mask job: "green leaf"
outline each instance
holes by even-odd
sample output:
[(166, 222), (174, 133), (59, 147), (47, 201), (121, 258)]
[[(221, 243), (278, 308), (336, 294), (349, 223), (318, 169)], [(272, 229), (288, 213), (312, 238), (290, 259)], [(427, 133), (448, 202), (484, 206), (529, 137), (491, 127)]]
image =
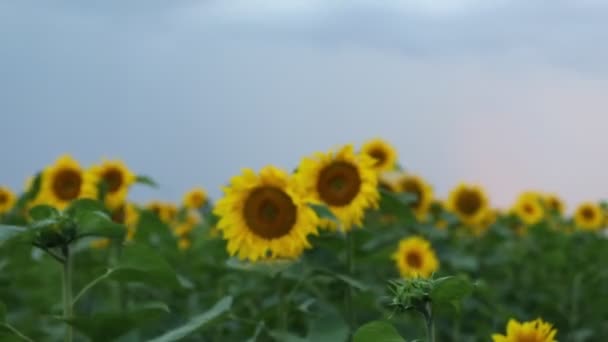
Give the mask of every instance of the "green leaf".
[(4, 322), (6, 319), (6, 307), (4, 303), (0, 302), (0, 322)]
[(315, 212), (319, 218), (324, 219), (328, 219), (334, 221), (338, 221), (338, 220), (331, 210), (326, 205), (320, 204), (309, 204), (309, 208), (310, 206)]
[(372, 321), (360, 327), (355, 333), (353, 339), (354, 342), (404, 342), (406, 341), (402, 338), (394, 327), (394, 326), (387, 322), (383, 321)]
[(18, 236), (27, 232), (27, 229), (23, 227), (7, 225), (0, 225), (0, 243)]
[(142, 175), (138, 175), (136, 178), (135, 182), (141, 184), (156, 188), (158, 188), (158, 184), (150, 177)]
[(123, 313), (99, 313), (84, 317), (75, 317), (64, 320), (85, 335), (95, 342), (111, 341), (123, 335), (136, 328), (144, 325), (158, 319), (164, 314), (170, 313), (168, 307), (163, 303), (156, 302), (143, 305), (136, 309)]
[(274, 331), (269, 331), (269, 335), (277, 342), (309, 342), (308, 339), (304, 338), (301, 337), (288, 332), (282, 331), (272, 330)]
[(108, 215), (101, 211), (80, 211), (75, 217), (76, 222), (78, 225), (78, 236), (81, 237), (89, 236), (104, 237), (118, 239), (123, 239), (126, 233), (126, 230), (124, 226), (113, 221), (111, 219)]
[(151, 248), (140, 244), (128, 245), (123, 249), (121, 257), (118, 263), (112, 270), (110, 277), (122, 282), (141, 283), (162, 287), (179, 288), (180, 284), (173, 269), (164, 258)]
[(349, 328), (342, 317), (335, 312), (330, 311), (330, 312), (323, 315), (315, 319), (311, 324), (310, 331), (307, 337), (307, 342), (343, 342), (347, 340), (349, 335)]
[(267, 260), (255, 262), (245, 262), (240, 260), (236, 258), (231, 258), (226, 261), (226, 266), (230, 268), (244, 271), (253, 272), (264, 274), (273, 277), (277, 274), (281, 272), (286, 270), (294, 264), (294, 260)]
[(60, 215), (58, 210), (55, 208), (51, 206), (47, 205), (39, 205), (35, 206), (29, 210), (29, 216), (34, 220), (41, 220), (58, 217)]
[(105, 208), (102, 202), (92, 199), (79, 199), (72, 202), (68, 208), (66, 209), (66, 213), (70, 216), (76, 216), (81, 213), (93, 211), (97, 211), (104, 212)]
[(430, 294), (432, 301), (436, 303), (452, 303), (455, 301), (459, 301), (470, 294), (474, 288), (472, 284), (467, 278), (450, 276), (448, 277), (440, 278), (435, 280), (433, 288)]
[(352, 287), (357, 289), (361, 291), (368, 291), (370, 287), (357, 280), (347, 275), (339, 274), (334, 274), (335, 277), (340, 280), (344, 282)]
[(147, 342), (169, 342), (181, 340), (183, 338), (202, 328), (213, 320), (230, 310), (233, 301), (232, 297), (228, 296), (223, 298), (215, 304), (212, 308), (205, 312), (192, 318), (185, 324)]

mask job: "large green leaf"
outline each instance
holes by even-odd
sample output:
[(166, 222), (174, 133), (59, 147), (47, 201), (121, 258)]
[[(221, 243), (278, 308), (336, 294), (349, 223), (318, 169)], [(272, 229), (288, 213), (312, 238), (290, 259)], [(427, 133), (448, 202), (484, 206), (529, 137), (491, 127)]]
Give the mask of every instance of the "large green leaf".
[(307, 337), (307, 342), (342, 342), (347, 341), (349, 333), (349, 327), (341, 316), (332, 310), (327, 313), (316, 318), (311, 324), (310, 331)]
[(112, 238), (117, 239), (123, 239), (126, 233), (126, 230), (124, 226), (113, 221), (111, 219), (108, 215), (101, 211), (82, 211), (77, 213), (74, 218), (78, 226), (78, 236), (81, 237), (91, 236)]
[(433, 288), (430, 294), (431, 298), (434, 303), (453, 303), (461, 300), (472, 292), (474, 286), (467, 278), (450, 276), (435, 280)]
[(34, 220), (40, 220), (59, 217), (58, 216), (60, 215), (58, 210), (55, 208), (51, 206), (47, 205), (39, 205), (35, 206), (29, 210), (29, 216)]
[(406, 341), (402, 338), (394, 327), (394, 326), (387, 322), (383, 321), (372, 321), (362, 326), (355, 332), (353, 340), (355, 342), (404, 342)]
[(105, 342), (113, 340), (121, 336), (138, 327), (142, 326), (160, 318), (164, 314), (170, 313), (168, 307), (162, 303), (149, 303), (138, 308), (122, 313), (100, 313), (84, 317), (75, 317), (64, 320), (93, 341)]
[(202, 328), (213, 320), (230, 310), (233, 301), (232, 297), (228, 296), (223, 298), (215, 304), (212, 308), (205, 312), (192, 318), (185, 324), (147, 342), (167, 342), (178, 341)]
[(80, 214), (85, 212), (96, 211), (104, 212), (105, 208), (102, 202), (92, 199), (88, 199), (80, 199), (73, 201), (65, 211), (69, 216), (76, 216)]
[(27, 229), (23, 227), (7, 225), (0, 225), (0, 243), (18, 236), (27, 232)]
[(295, 264), (293, 260), (268, 260), (256, 262), (248, 262), (242, 261), (236, 258), (231, 258), (226, 261), (226, 266), (230, 268), (244, 271), (253, 272), (264, 274), (273, 277), (277, 274), (286, 270)]
[(124, 247), (119, 262), (114, 266), (111, 272), (111, 278), (124, 282), (132, 282), (143, 283), (163, 287), (178, 288), (180, 285), (174, 269), (168, 264), (166, 260), (153, 249), (144, 245), (139, 244), (135, 244)]

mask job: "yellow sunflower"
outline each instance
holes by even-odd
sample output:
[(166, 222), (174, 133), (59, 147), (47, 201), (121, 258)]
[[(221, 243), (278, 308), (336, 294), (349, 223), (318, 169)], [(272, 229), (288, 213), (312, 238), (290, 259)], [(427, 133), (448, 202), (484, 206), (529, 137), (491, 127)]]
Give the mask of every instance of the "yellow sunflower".
[(16, 196), (15, 195), (9, 188), (0, 186), (0, 214), (6, 213), (7, 212), (11, 210), (14, 205), (16, 200)]
[(555, 337), (557, 330), (553, 328), (551, 324), (544, 322), (540, 319), (521, 323), (513, 319), (510, 319), (507, 325), (507, 335), (495, 334), (492, 337), (493, 342), (556, 342)]
[(253, 261), (270, 258), (298, 258), (305, 248), (311, 247), (307, 238), (309, 234), (317, 234), (318, 218), (315, 213), (302, 198), (294, 181), (287, 173), (273, 166), (266, 166), (257, 175), (252, 169), (244, 169), (241, 175), (232, 178), (230, 185), (224, 188), (224, 197), (217, 202), (213, 212), (220, 217), (217, 227), (222, 233), (223, 238), (228, 240), (227, 248), (230, 255), (237, 255), (241, 259), (246, 259)]
[(354, 226), (362, 224), (366, 208), (377, 208), (379, 197), (377, 186), (377, 175), (373, 168), (374, 161), (366, 155), (355, 155), (351, 145), (347, 145), (336, 152), (320, 153), (311, 158), (304, 158), (299, 166), (297, 174), (298, 183), (311, 201), (325, 204), (339, 220), (344, 231), (349, 231)]
[(206, 204), (207, 200), (207, 194), (204, 189), (200, 188), (195, 188), (191, 190), (185, 194), (183, 199), (183, 203), (186, 208), (193, 209), (198, 209), (202, 207)]
[(542, 197), (536, 193), (530, 192), (523, 192), (518, 198), (513, 209), (515, 213), (521, 220), (521, 221), (527, 225), (534, 225), (542, 221), (545, 215), (545, 212), (542, 203)]
[(71, 201), (81, 198), (97, 199), (97, 185), (98, 179), (95, 174), (87, 171), (80, 167), (79, 163), (70, 156), (64, 155), (57, 159), (55, 163), (43, 170), (42, 174), (40, 190), (34, 204), (47, 204), (55, 207), (61, 210), (68, 206)]
[(472, 233), (476, 236), (480, 236), (487, 232), (490, 227), (496, 222), (498, 215), (498, 210), (488, 208), (485, 212), (480, 221), (475, 225), (469, 227)]
[(561, 198), (555, 194), (547, 194), (543, 196), (543, 201), (549, 212), (553, 212), (558, 214), (561, 215), (564, 213), (565, 209), (565, 205)]
[[(125, 241), (129, 242), (133, 241), (137, 229), (137, 225), (139, 221), (139, 212), (134, 204), (128, 203), (124, 203), (124, 204), (113, 210), (111, 214), (111, 219), (115, 222), (124, 225), (127, 231)], [(90, 246), (95, 249), (103, 249), (107, 248), (110, 244), (110, 239), (106, 238), (102, 238), (91, 241)]]
[(401, 275), (406, 278), (421, 277), (426, 278), (432, 275), (439, 267), (439, 262), (433, 249), (428, 241), (421, 237), (415, 236), (403, 239), (399, 243), (398, 249), (392, 256), (396, 263)]
[(462, 222), (468, 225), (477, 225), (483, 218), (489, 205), (489, 202), (482, 188), (476, 185), (460, 184), (450, 192), (447, 203), (447, 209), (454, 213)]
[(410, 207), (416, 215), (417, 219), (421, 221), (425, 219), (428, 213), (433, 200), (433, 188), (420, 177), (415, 175), (404, 174), (397, 182), (400, 191), (412, 194), (416, 196), (416, 200), (410, 204)]
[(604, 216), (603, 212), (601, 208), (598, 204), (590, 202), (586, 202), (581, 204), (576, 210), (574, 217), (575, 223), (578, 228), (585, 230), (598, 230), (601, 226), (603, 222)]
[(362, 154), (368, 155), (370, 157), (375, 161), (373, 166), (376, 171), (385, 171), (393, 169), (395, 165), (397, 157), (397, 153), (393, 147), (385, 141), (381, 139), (374, 139), (365, 143), (362, 148)]
[(90, 169), (100, 180), (105, 181), (107, 191), (105, 199), (106, 204), (109, 208), (114, 209), (123, 204), (127, 197), (129, 188), (136, 181), (136, 176), (122, 161), (118, 160), (113, 161), (105, 160), (99, 165), (94, 166)]
[(176, 216), (178, 211), (176, 205), (171, 203), (166, 203), (158, 201), (150, 201), (146, 206), (147, 209), (151, 211), (164, 223), (169, 224)]

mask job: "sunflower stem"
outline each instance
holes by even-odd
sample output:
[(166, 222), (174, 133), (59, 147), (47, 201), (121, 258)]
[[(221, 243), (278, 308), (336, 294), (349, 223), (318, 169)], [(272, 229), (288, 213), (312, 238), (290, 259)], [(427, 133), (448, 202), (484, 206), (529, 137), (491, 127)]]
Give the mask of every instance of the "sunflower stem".
[(432, 310), (432, 304), (430, 300), (426, 300), (425, 303), (423, 316), (424, 316), (426, 323), (426, 327), (427, 341), (430, 342), (435, 342), (435, 337), (434, 320)]
[(288, 332), (288, 313), (286, 304), (285, 283), (284, 277), (282, 275), (282, 271), (277, 274), (278, 279), (279, 293), (279, 301), (278, 310), (280, 329), (281, 332)]
[[(112, 286), (112, 296), (115, 304), (118, 310), (122, 312), (126, 310), (126, 304), (125, 299), (123, 293), (124, 289), (119, 282), (115, 282)], [(122, 244), (112, 239), (109, 253), (109, 262), (111, 267), (117, 267), (119, 260), (122, 250)]]
[[(63, 267), (63, 279), (62, 283), (63, 301), (63, 313), (64, 319), (68, 319), (73, 316), (72, 285), (72, 258), (70, 254), (69, 245), (62, 246), (62, 253), (64, 258)], [(71, 325), (67, 324), (66, 326), (65, 339), (64, 337), (65, 342), (71, 342), (73, 338), (73, 330)]]
[[(346, 235), (346, 252), (347, 270), (350, 277), (354, 276), (355, 263), (354, 252), (354, 238), (352, 232)], [(353, 307), (353, 297), (352, 286), (349, 284), (347, 284), (346, 294), (346, 298), (345, 302), (349, 326), (354, 329), (355, 327), (355, 313)]]

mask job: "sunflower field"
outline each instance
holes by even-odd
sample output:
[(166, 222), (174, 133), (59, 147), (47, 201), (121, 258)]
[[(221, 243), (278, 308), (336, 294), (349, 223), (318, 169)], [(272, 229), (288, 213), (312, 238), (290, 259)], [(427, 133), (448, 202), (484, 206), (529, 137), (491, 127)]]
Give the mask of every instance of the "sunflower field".
[(129, 191), (135, 186), (157, 186), (153, 179), (129, 168), (122, 160), (102, 160), (98, 165), (84, 166), (67, 154), (33, 174), (20, 194), (0, 185), (0, 341), (243, 341), (313, 342), (482, 341), (506, 342), (608, 341), (608, 276), (607, 203), (595, 200), (567, 209), (557, 194), (526, 190), (507, 208), (495, 208), (481, 185), (468, 183), (456, 184), (446, 198), (435, 197), (432, 185), (412, 170), (401, 167), (394, 147), (379, 138), (358, 147), (348, 145), (306, 156), (291, 172), (269, 165), (259, 170), (243, 169), (228, 177), (221, 198), (211, 199), (203, 188), (193, 187), (178, 204), (159, 200), (141, 204), (129, 201)]

